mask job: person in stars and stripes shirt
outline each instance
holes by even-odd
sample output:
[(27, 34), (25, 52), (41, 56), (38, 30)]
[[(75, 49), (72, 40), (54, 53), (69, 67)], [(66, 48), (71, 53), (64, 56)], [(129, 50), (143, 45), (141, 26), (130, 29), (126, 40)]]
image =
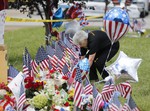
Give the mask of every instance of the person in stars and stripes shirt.
[(105, 32), (99, 30), (95, 30), (88, 33), (84, 32), (85, 31), (80, 31), (76, 32), (74, 36), (73, 37), (73, 43), (80, 46), (80, 53), (81, 51), (80, 57), (81, 59), (85, 58), (85, 57), (89, 59), (90, 69), (90, 71), (89, 76), (90, 80), (98, 81), (99, 79), (98, 80), (97, 70), (101, 75), (104, 80), (108, 75), (109, 75), (107, 71), (104, 69), (105, 65), (106, 62), (110, 60), (115, 56), (119, 49), (119, 42), (114, 43), (110, 52), (109, 57), (108, 56), (109, 51), (111, 47), (111, 42), (109, 38)]

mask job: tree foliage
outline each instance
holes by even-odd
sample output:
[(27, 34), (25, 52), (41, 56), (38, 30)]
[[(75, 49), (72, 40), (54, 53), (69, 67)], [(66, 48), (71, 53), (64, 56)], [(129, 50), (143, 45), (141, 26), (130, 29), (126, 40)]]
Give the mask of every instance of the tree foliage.
[[(20, 10), (20, 12), (24, 13), (27, 12), (28, 12), (28, 16), (27, 14), (28, 17), (32, 17), (32, 14), (34, 14), (34, 12), (38, 13), (38, 14), (41, 18), (42, 19), (46, 19), (50, 20), (53, 14), (53, 10), (54, 8), (58, 8), (58, 1), (60, 0), (14, 0), (14, 1), (9, 3), (9, 5), (12, 9), (13, 8)], [(46, 44), (48, 44), (50, 38), (52, 33), (52, 27), (51, 23), (45, 23), (44, 21), (45, 28)]]

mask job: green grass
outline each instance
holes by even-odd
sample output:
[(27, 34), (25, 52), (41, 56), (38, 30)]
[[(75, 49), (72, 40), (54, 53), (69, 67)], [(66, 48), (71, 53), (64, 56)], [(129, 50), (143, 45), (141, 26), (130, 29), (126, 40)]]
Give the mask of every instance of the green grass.
[[(150, 38), (140, 37), (142, 38), (131, 38), (125, 37), (120, 40), (120, 44), (121, 44), (120, 50), (124, 51), (128, 56), (135, 58), (142, 58), (143, 61), (138, 70), (139, 82), (137, 83), (132, 83), (133, 92), (132, 93), (134, 99), (141, 110), (142, 111), (148, 111), (150, 108), (150, 102), (149, 104), (150, 98), (150, 84), (149, 80), (150, 76), (150, 67), (149, 69), (150, 63)], [(8, 62), (13, 65), (18, 69), (21, 70), (22, 68), (22, 56), (24, 49), (24, 47), (27, 47), (32, 57), (33, 58), (34, 58), (38, 47), (45, 44), (44, 35), (44, 28), (36, 27), (32, 28), (21, 29), (13, 31), (9, 31), (5, 33), (5, 44), (7, 45), (8, 55)], [(97, 27), (93, 27), (89, 28), (90, 27), (84, 29), (90, 29), (94, 30), (99, 28)], [(116, 59), (117, 55), (116, 56), (110, 63), (111, 63)], [(64, 28), (60, 28), (59, 31), (62, 31), (63, 29)], [(150, 35), (150, 31), (147, 31), (147, 35), (149, 33)]]

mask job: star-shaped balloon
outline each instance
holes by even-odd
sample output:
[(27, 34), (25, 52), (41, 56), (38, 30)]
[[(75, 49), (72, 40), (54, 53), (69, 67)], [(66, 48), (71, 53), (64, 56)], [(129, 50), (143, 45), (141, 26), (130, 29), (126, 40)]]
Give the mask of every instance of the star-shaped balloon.
[(106, 70), (111, 74), (109, 75), (115, 75), (117, 78), (118, 79), (122, 80), (122, 82), (126, 82), (124, 81), (131, 82), (138, 82), (138, 78), (137, 71), (139, 66), (140, 66), (142, 59), (138, 58), (132, 58), (127, 56), (124, 52), (120, 51), (120, 53), (117, 59), (114, 63), (107, 67), (106, 66)]

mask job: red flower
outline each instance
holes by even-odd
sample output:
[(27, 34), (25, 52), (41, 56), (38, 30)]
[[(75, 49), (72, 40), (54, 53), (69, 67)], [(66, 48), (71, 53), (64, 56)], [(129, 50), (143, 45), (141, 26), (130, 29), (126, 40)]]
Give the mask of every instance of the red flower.
[(67, 76), (63, 76), (62, 79), (67, 80), (68, 80), (68, 77)]
[(56, 84), (55, 86), (55, 90), (58, 90), (59, 88)]
[(69, 102), (67, 102), (63, 105), (67, 107), (69, 106)]
[(56, 71), (53, 69), (52, 69), (48, 71), (50, 72), (48, 73), (52, 74)]
[(59, 93), (60, 92), (56, 92), (57, 96)]
[(32, 83), (34, 79), (33, 77), (26, 77), (24, 80), (25, 83), (29, 82), (27, 83)]
[(26, 83), (25, 88), (28, 89), (32, 88), (32, 84), (27, 84)]
[(11, 92), (11, 91), (8, 87), (3, 81), (1, 84), (0, 82), (0, 89), (4, 89), (9, 92)]
[(36, 89), (39, 87), (38, 82), (37, 82), (33, 84), (33, 88)]
[(55, 109), (53, 110), (55, 111), (59, 111), (61, 110)]
[(70, 101), (74, 100), (73, 99), (73, 96), (71, 96), (67, 99)]

